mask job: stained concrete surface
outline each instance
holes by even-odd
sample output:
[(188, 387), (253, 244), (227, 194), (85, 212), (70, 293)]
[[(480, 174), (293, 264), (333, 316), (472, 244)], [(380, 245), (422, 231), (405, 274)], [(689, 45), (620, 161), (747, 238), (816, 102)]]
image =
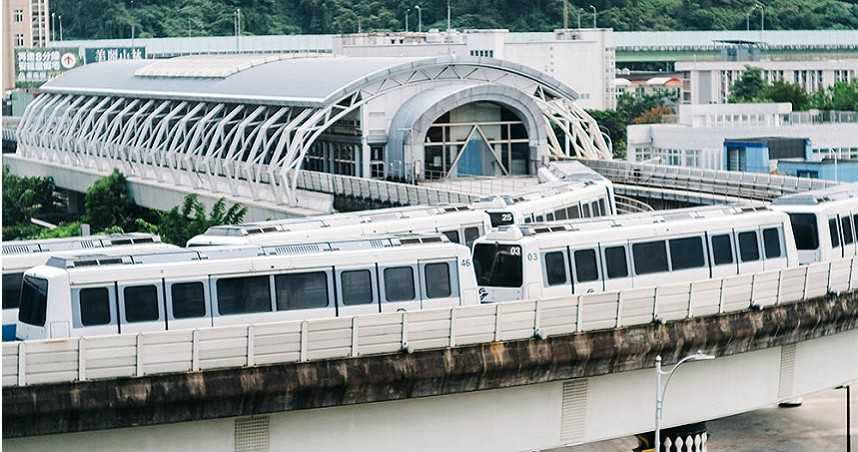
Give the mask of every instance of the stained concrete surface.
[[(761, 451), (776, 452), (812, 452), (846, 451), (846, 413), (845, 390), (828, 390), (804, 398), (802, 406), (791, 408), (770, 407), (751, 412), (707, 422), (709, 435), (708, 452), (757, 452)], [(555, 452), (630, 452), (637, 444), (636, 438), (629, 437), (581, 446), (556, 449)], [(858, 385), (853, 385), (851, 393), (852, 437), (852, 450), (858, 450), (858, 397)]]

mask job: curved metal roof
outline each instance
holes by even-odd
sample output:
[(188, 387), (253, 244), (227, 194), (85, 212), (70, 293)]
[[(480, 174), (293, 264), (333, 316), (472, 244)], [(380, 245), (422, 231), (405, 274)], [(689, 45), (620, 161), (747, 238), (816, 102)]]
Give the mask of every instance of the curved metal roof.
[(510, 72), (538, 82), (571, 99), (577, 98), (577, 94), (571, 88), (548, 75), (518, 64), (489, 58), (459, 57), (404, 58), (398, 57), (376, 57), (368, 58), (311, 56), (231, 55), (178, 57), (170, 60), (129, 60), (89, 64), (67, 72), (43, 85), (40, 91), (52, 93), (127, 96), (131, 97), (183, 99), (188, 100), (314, 106), (325, 105), (377, 79), (399, 71), (416, 69), (422, 66), (455, 63), (464, 65), (490, 67)]

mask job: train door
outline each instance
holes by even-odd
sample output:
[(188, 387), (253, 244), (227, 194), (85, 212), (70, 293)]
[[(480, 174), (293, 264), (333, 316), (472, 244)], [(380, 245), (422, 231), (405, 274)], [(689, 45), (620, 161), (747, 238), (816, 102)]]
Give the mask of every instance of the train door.
[(409, 262), (401, 263), (387, 263), (378, 267), (380, 303), (381, 312), (408, 311), (421, 310), (419, 275), (418, 266)]
[(212, 309), (208, 278), (193, 278), (171, 279), (164, 282), (165, 292), (167, 325), (169, 330), (196, 328), (212, 326)]
[(377, 271), (376, 267), (356, 266), (337, 266), (335, 269), (338, 311), (338, 316), (374, 313), (380, 313)]
[(738, 260), (735, 251), (738, 247), (734, 242), (734, 235), (732, 229), (716, 229), (707, 233), (708, 244), (709, 248), (709, 260), (712, 278), (722, 278), (738, 274)]
[(739, 274), (744, 274), (757, 273), (763, 271), (764, 267), (761, 251), (761, 242), (758, 228), (744, 230), (740, 229), (736, 229), (737, 246), (739, 259), (738, 270)]
[(167, 328), (163, 302), (164, 298), (162, 280), (137, 281), (117, 285), (119, 304), (119, 320), (122, 334), (131, 334), (148, 331), (159, 331)]
[(779, 225), (774, 225), (761, 228), (762, 246), (764, 258), (764, 270), (767, 271), (787, 268), (788, 263), (785, 242), (783, 235), (783, 228)]
[(439, 259), (418, 260), (418, 266), (420, 283), (421, 303), (422, 309), (460, 305), (460, 294), (458, 276), (458, 264), (456, 259), (441, 258)]
[(115, 283), (108, 284), (79, 286), (72, 289), (72, 329), (71, 336), (84, 336), (114, 334), (120, 333), (119, 325), (117, 319), (118, 315), (117, 308)]
[(570, 255), (572, 272), (574, 284), (574, 293), (580, 295), (590, 293), (603, 291), (603, 286), (601, 274), (599, 254), (597, 247), (582, 248), (570, 249)]
[(604, 273), (603, 277), (604, 285), (604, 290), (608, 291), (619, 290), (633, 287), (633, 279), (631, 275), (629, 262), (631, 257), (627, 241), (600, 242), (600, 251), (602, 255), (602, 260), (604, 264)]
[(856, 253), (856, 244), (854, 231), (849, 213), (839, 216), (841, 229), (843, 253), (844, 257), (853, 257)]
[[(828, 217), (828, 227), (830, 242), (830, 250), (827, 259), (838, 259), (843, 257), (843, 248), (841, 242), (840, 228), (839, 221), (837, 216)], [(827, 257), (823, 254), (823, 260)]]

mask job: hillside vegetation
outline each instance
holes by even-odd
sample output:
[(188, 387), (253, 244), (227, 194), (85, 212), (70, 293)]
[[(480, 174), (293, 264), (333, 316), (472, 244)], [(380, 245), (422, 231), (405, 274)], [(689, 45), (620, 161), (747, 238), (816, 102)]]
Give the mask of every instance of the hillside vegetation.
[[(136, 25), (136, 37), (155, 37), (232, 35), (235, 9), (240, 8), (242, 15), (242, 33), (247, 34), (347, 33), (356, 31), (358, 15), (364, 31), (395, 31), (404, 29), (406, 10), (410, 15), (410, 28), (415, 31), (417, 24), (416, 3), (422, 7), (424, 29), (446, 27), (446, 0), (121, 0), (52, 0), (52, 12), (62, 16), (65, 39), (85, 39), (130, 37), (132, 23)], [(569, 22), (572, 27), (577, 23), (580, 10), (582, 26), (590, 26), (592, 19), (589, 4), (598, 8), (598, 25), (620, 31), (699, 30), (746, 29), (746, 16), (756, 2), (752, 0), (580, 0), (571, 3)], [(457, 28), (507, 28), (513, 31), (549, 31), (562, 25), (562, 0), (452, 0), (453, 26)], [(763, 0), (766, 29), (858, 29), (858, 0)], [(760, 29), (760, 11), (757, 7), (751, 17), (751, 29)]]

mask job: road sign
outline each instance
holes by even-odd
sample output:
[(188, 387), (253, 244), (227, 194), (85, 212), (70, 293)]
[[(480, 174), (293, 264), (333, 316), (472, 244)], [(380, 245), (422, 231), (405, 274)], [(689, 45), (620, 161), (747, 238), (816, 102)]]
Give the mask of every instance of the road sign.
[(35, 88), (65, 71), (83, 64), (79, 48), (55, 48), (15, 48), (15, 86), (19, 88)]
[(146, 54), (145, 47), (107, 47), (85, 48), (85, 62), (88, 64), (99, 62), (135, 59), (146, 59)]

